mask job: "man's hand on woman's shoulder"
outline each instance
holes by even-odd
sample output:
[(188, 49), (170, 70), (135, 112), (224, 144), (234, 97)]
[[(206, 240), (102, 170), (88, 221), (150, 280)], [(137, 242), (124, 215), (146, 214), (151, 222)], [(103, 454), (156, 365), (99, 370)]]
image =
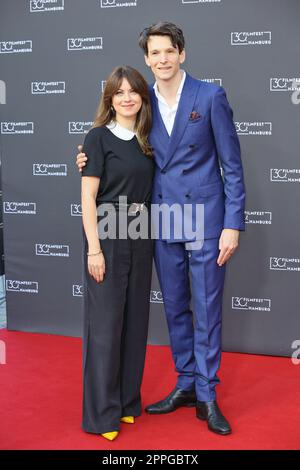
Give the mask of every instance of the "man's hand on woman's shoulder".
[(78, 148), (79, 152), (77, 155), (76, 160), (76, 164), (78, 168), (79, 172), (81, 172), (83, 167), (87, 166), (86, 165), (87, 158), (85, 153), (82, 153), (82, 149), (83, 147), (82, 145), (78, 145)]

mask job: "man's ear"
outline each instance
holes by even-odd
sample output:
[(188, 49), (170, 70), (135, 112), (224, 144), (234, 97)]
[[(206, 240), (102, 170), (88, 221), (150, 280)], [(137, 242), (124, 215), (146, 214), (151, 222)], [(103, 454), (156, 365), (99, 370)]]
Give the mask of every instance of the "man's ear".
[(180, 63), (183, 64), (186, 58), (186, 55), (185, 50), (184, 48), (180, 54)]
[(150, 63), (147, 55), (144, 55), (144, 57), (146, 65), (150, 67)]

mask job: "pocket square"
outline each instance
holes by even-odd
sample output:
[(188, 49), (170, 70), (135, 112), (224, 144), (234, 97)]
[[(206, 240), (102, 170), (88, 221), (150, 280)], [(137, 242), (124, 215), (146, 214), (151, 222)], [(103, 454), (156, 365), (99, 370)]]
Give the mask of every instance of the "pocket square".
[(196, 120), (202, 117), (201, 114), (200, 114), (196, 111), (192, 111), (189, 116), (189, 120), (192, 121)]

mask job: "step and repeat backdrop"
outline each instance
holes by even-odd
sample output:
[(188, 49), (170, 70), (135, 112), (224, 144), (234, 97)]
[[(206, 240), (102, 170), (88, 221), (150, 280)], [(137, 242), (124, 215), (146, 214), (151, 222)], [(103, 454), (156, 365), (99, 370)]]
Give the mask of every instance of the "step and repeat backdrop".
[[(194, 77), (223, 85), (234, 112), (234, 119), (240, 139), (247, 191), (246, 230), (240, 237), (240, 247), (228, 265), (223, 308), (223, 350), (291, 356), (300, 345), (299, 284), (300, 279), (299, 220), (300, 180), (299, 145), (300, 113), (299, 26), (300, 4), (298, 0), (99, 0), (2, 0), (0, 7), (0, 93), (2, 177), (7, 317), (9, 329), (76, 336), (82, 336), (82, 228), (80, 197), (80, 176), (75, 165), (76, 150), (92, 123), (97, 104), (107, 76), (116, 65), (129, 64), (139, 69), (150, 83), (153, 79), (137, 43), (139, 32), (148, 25), (159, 20), (167, 20), (179, 24), (185, 32), (187, 58), (184, 68)], [(151, 312), (149, 342), (153, 344), (169, 344), (160, 288), (154, 272), (151, 296)]]

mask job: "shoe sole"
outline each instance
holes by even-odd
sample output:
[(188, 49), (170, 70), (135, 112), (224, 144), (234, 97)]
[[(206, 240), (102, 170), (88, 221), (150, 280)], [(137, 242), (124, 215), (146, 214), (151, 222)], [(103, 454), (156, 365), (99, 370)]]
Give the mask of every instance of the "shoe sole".
[(216, 431), (212, 429), (208, 426), (208, 428), (210, 431), (216, 433), (214, 434), (223, 435), (228, 435), (232, 433), (232, 431), (226, 431), (222, 432)]
[(182, 405), (175, 408), (171, 410), (167, 411), (149, 411), (145, 409), (145, 412), (149, 414), (167, 414), (175, 411), (180, 408), (185, 407), (191, 408), (196, 406), (196, 403), (191, 403), (183, 405)]
[[(231, 429), (230, 431), (227, 431), (221, 432), (215, 430), (208, 426), (207, 426), (210, 431), (216, 433), (214, 434), (224, 435), (228, 435), (232, 433)], [(207, 421), (208, 420), (204, 417), (203, 417), (196, 415), (197, 418), (203, 421)]]

